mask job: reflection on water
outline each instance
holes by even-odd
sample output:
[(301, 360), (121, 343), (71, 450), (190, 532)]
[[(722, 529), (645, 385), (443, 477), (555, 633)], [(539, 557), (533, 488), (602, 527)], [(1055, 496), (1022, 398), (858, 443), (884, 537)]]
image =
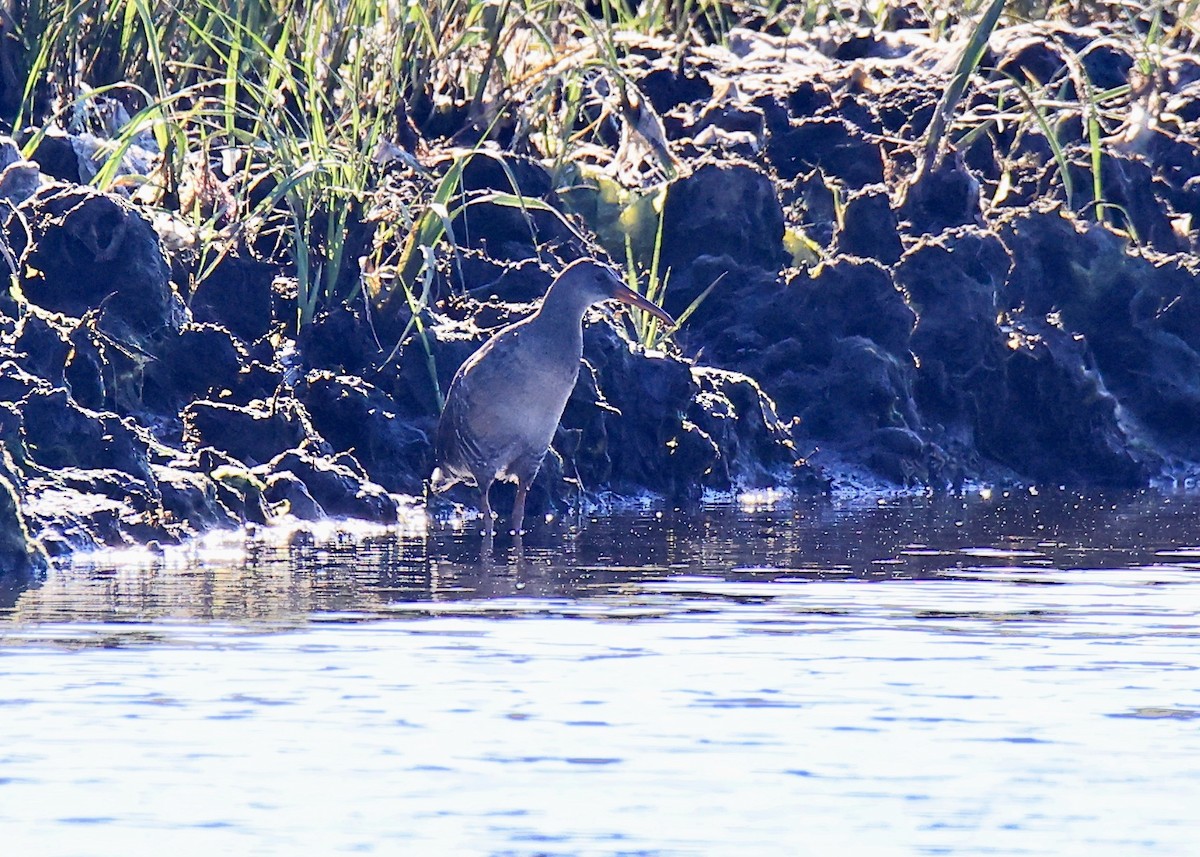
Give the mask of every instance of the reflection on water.
[[(288, 537), (220, 538), (218, 548), (81, 560), (36, 589), (22, 594), (10, 616), (20, 622), (166, 620), (305, 622), (317, 614), (349, 612), (392, 615), (398, 604), (439, 614), (456, 610), (456, 603), (508, 598), (531, 600), (527, 606), (535, 613), (547, 608), (531, 599), (600, 599), (646, 593), (646, 583), (677, 578), (681, 573), (737, 582), (946, 579), (1003, 573), (1009, 581), (1054, 583), (1053, 569), (1127, 568), (1136, 564), (1167, 572), (1200, 564), (1200, 500), (1147, 493), (1121, 499), (1083, 498), (1065, 493), (1049, 496), (999, 496), (986, 500), (902, 498), (843, 507), (816, 501), (777, 509), (714, 506), (692, 511), (626, 513), (578, 522), (560, 520), (539, 528), (515, 547), (511, 538), (498, 537), (489, 553), (475, 528), (434, 524), (364, 537), (331, 527), (326, 533), (300, 531)], [(490, 604), (457, 604), (475, 614)]]
[(952, 853), (957, 854), (1188, 854), (1200, 839), (1200, 501), (1182, 496), (1082, 497), (1053, 492), (961, 500), (916, 497), (853, 505), (764, 503), (630, 513), (540, 526), (518, 546), (502, 537), (487, 552), (478, 534), (446, 523), (369, 536), (330, 531), (227, 541), (217, 549), (82, 561), (19, 596), (0, 616), (0, 830), (16, 854), (156, 854), (169, 839), (199, 854), (227, 853), (630, 854)]

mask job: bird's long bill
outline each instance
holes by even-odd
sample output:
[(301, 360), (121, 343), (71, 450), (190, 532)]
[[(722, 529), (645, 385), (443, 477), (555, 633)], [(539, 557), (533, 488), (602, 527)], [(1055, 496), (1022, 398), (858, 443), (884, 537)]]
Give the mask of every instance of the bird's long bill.
[(621, 283), (614, 287), (612, 298), (621, 302), (636, 307), (652, 314), (671, 327), (675, 327), (675, 321), (671, 316), (658, 306), (641, 295)]

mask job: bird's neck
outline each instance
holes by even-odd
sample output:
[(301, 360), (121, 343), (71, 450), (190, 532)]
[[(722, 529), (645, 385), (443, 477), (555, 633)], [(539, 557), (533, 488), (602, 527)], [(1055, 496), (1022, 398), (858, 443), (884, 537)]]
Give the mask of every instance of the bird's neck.
[(550, 328), (566, 330), (570, 329), (580, 331), (583, 318), (592, 301), (577, 289), (559, 288), (557, 281), (548, 291), (536, 315), (538, 323)]

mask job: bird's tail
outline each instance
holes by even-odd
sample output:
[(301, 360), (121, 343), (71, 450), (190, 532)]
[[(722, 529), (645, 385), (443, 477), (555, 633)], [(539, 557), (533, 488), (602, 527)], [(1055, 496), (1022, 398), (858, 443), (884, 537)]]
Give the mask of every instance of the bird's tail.
[(444, 471), (441, 466), (436, 466), (433, 471), (430, 478), (430, 490), (435, 494), (443, 492), (462, 480), (457, 477)]

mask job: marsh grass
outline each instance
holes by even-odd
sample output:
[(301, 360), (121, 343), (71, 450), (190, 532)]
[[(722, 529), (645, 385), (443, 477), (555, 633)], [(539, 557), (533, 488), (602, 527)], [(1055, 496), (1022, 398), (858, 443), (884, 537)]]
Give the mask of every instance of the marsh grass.
[[(624, 243), (624, 278), (628, 287), (659, 306), (664, 306), (670, 283), (671, 268), (663, 269), (661, 262), (666, 198), (670, 191), (668, 186), (655, 192), (636, 197), (628, 204), (623, 213)], [(675, 324), (668, 327), (656, 316), (635, 307), (630, 308), (636, 340), (647, 350), (662, 350), (675, 334), (709, 296), (725, 277), (723, 273), (701, 290), (675, 319)], [(654, 222), (649, 249), (639, 252), (638, 247), (644, 245), (648, 223), (652, 217)]]
[[(660, 272), (666, 189), (658, 193), (644, 198), (644, 204), (655, 212), (656, 222), (649, 259), (639, 259), (635, 252), (632, 230), (625, 232), (625, 277), (627, 286), (652, 302), (662, 306), (670, 278), (670, 269)], [(657, 349), (668, 332), (663, 330), (663, 322), (652, 314), (633, 307), (631, 312), (638, 341), (647, 349)]]
[[(103, 189), (140, 187), (141, 200), (181, 212), (199, 232), (203, 256), (193, 276), (201, 282), (238, 246), (270, 232), (273, 261), (284, 263), (298, 282), (297, 325), (305, 325), (324, 302), (352, 298), (358, 288), (346, 241), (382, 171), (375, 157), (382, 143), (398, 139), (409, 116), (479, 142), (500, 135), (513, 147), (530, 146), (562, 165), (597, 139), (606, 114), (587, 120), (581, 109), (588, 80), (600, 75), (622, 103), (630, 100), (615, 23), (592, 20), (581, 3), (450, 0), (425, 4), (352, 0), (261, 0), (237, 5), (206, 0), (187, 6), (155, 0), (80, 1), (73, 3), (26, 3), (19, 32), (25, 43), (26, 84), (13, 126), (64, 124), (83, 104), (133, 113), (100, 149), (92, 182)], [(458, 191), (461, 163), (442, 176), (426, 175), (432, 189), (422, 210), (401, 215), (411, 229), (401, 239), (404, 247), (397, 284), (409, 291), (422, 279), (423, 249), (453, 238), (447, 211)], [(238, 151), (239, 175), (223, 177), (232, 196), (223, 207), (229, 223), (222, 224), (209, 205), (186, 205), (187, 185), (202, 185), (216, 173), (216, 152)], [(152, 174), (130, 175), (128, 156), (148, 142), (157, 164)], [(25, 146), (28, 154), (40, 143), (40, 132)], [(624, 7), (619, 21), (633, 21)]]
[[(1010, 71), (995, 71), (995, 79), (980, 86), (993, 100), (989, 107), (966, 110), (958, 119), (959, 129), (964, 129), (954, 144), (961, 149), (971, 146), (979, 136), (1010, 125), (1015, 130), (1009, 151), (1021, 152), (1021, 138), (1028, 133), (1036, 133), (1046, 141), (1065, 204), (1073, 211), (1124, 232), (1137, 244), (1137, 236), (1128, 212), (1105, 197), (1103, 167), (1105, 154), (1129, 113), (1130, 85), (1123, 85), (1103, 90), (1094, 86), (1080, 57), (1061, 42), (1055, 42), (1065, 62), (1062, 70), (1044, 83), (1025, 70), (1020, 76)], [(1017, 168), (1008, 157), (1000, 157), (1001, 176), (993, 194), (992, 205), (999, 205), (1011, 188), (1011, 174)], [(1087, 187), (1080, 187), (1074, 158), (1080, 150), (1086, 157)], [(1082, 137), (1072, 131), (1077, 119)]]
[[(588, 167), (607, 170), (607, 179), (643, 190), (668, 185), (676, 170), (658, 118), (625, 71), (632, 33), (671, 39), (680, 55), (694, 46), (722, 42), (742, 24), (783, 34), (826, 24), (886, 27), (890, 6), (880, 0), (446, 0), (249, 0), (240, 4), (213, 0), (30, 0), (8, 7), (2, 66), (24, 84), (0, 102), (10, 128), (38, 128), (25, 145), (27, 155), (52, 125), (69, 126), (81, 116), (110, 116), (90, 179), (99, 188), (127, 192), (184, 220), (196, 235), (195, 283), (213, 275), (228, 254), (251, 252), (279, 265), (298, 282), (295, 327), (308, 324), (324, 305), (366, 297), (376, 314), (395, 314), (428, 345), (421, 316), (435, 296), (431, 266), (443, 249), (457, 246), (453, 223), (465, 206), (487, 203), (514, 206), (525, 213), (559, 209), (521, 196), (515, 182), (508, 191), (470, 196), (462, 193), (461, 172), (469, 158), (490, 156), (488, 144), (533, 155), (549, 166), (557, 190), (566, 191)], [(1005, 9), (1002, 0), (932, 1), (920, 4), (937, 39), (962, 20), (976, 23), (922, 145), (922, 169), (936, 163), (948, 140), (982, 132), (997, 119), (962, 110), (968, 90), (988, 85), (979, 65), (988, 39)], [(1098, 92), (1077, 74), (1075, 106), (1064, 107), (1030, 81), (1010, 80), (1006, 121), (1037, 129), (1050, 140), (1069, 202), (1075, 198), (1064, 149), (1053, 129), (1067, 110), (1083, 115), (1092, 173), (1089, 209), (1098, 220), (1113, 208), (1102, 196), (1100, 153), (1113, 94)], [(1144, 24), (1140, 63), (1151, 69), (1166, 42), (1196, 38), (1200, 0), (1155, 1), (1128, 13)], [(669, 272), (658, 270), (661, 225), (651, 247), (631, 247), (634, 279), (655, 295), (668, 288)], [(422, 190), (391, 209), (387, 220), (370, 217), (383, 176), (399, 168)], [(426, 152), (398, 148), (411, 124), (458, 155), (446, 167), (430, 169)], [(641, 319), (639, 335), (650, 347), (663, 341), (655, 322)], [(1040, 14), (1057, 14), (1066, 4), (1052, 0)], [(620, 146), (612, 146), (612, 127), (620, 127)]]
[(988, 41), (998, 22), (1006, 0), (990, 0), (989, 4), (974, 26), (960, 54), (950, 82), (936, 106), (922, 146), (921, 158), (913, 183), (918, 182), (928, 172), (937, 167), (944, 153), (946, 136), (959, 105), (987, 49)]

